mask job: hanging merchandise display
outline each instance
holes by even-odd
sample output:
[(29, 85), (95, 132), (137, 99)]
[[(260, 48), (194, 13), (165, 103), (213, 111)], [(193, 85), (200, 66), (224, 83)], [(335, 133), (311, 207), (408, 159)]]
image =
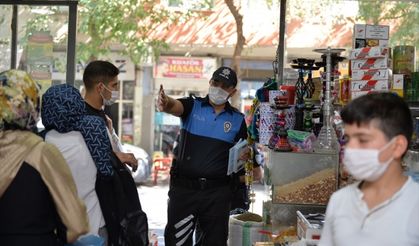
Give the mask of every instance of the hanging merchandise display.
[(283, 102), (278, 102), (278, 104), (273, 106), (273, 108), (278, 111), (276, 113), (275, 111), (275, 116), (274, 131), (269, 141), (269, 143), (268, 147), (273, 150), (276, 151), (284, 152), (288, 152), (292, 151), (290, 144), (288, 143), (287, 132), (285, 128), (286, 123), (284, 110), (285, 110), (291, 107), (287, 105), (287, 103), (286, 98)]
[(337, 138), (335, 130), (332, 126), (330, 121), (332, 116), (333, 108), (331, 93), (332, 73), (332, 55), (337, 55), (344, 51), (344, 49), (332, 49), (329, 47), (326, 49), (319, 49), (313, 50), (323, 54), (326, 56), (326, 77), (324, 102), (322, 107), (323, 111), (323, 125), (320, 131), (317, 139), (314, 145), (314, 151), (317, 153), (338, 153), (340, 148)]
[[(305, 116), (305, 110), (312, 110), (312, 104), (309, 104), (309, 108), (305, 103), (305, 99), (311, 99), (314, 93), (315, 89), (312, 77), (312, 70), (317, 70), (321, 67), (315, 66), (315, 60), (302, 58), (292, 60), (294, 64), (291, 64), (291, 67), (298, 70), (299, 75), (295, 87), (295, 92), (297, 97), (296, 101), (295, 116), (296, 119), (294, 129), (297, 130), (305, 130), (304, 123), (307, 119)], [(305, 74), (307, 74), (307, 79), (305, 83), (304, 79)]]
[(256, 196), (252, 186), (253, 182), (253, 172), (254, 162), (253, 162), (255, 154), (254, 152), (253, 145), (248, 145), (248, 147), (250, 154), (244, 165), (245, 173), (245, 183), (247, 190), (247, 194), (249, 202), (250, 202), (249, 207), (253, 209), (253, 205), (255, 201), (255, 196)]

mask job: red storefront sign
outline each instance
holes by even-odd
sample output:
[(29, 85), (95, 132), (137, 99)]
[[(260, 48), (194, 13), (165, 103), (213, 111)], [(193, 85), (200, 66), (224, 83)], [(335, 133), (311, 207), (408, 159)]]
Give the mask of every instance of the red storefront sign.
[(213, 69), (215, 63), (213, 59), (200, 58), (166, 57), (160, 57), (157, 65), (155, 71), (155, 78), (183, 78), (204, 79), (208, 79), (209, 72)]

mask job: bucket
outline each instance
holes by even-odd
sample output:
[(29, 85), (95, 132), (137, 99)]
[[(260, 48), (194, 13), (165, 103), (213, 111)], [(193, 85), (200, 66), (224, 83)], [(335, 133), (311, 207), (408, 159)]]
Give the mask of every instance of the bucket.
[(402, 74), (409, 75), (409, 76), (414, 72), (415, 64), (415, 46), (396, 46), (393, 50), (393, 73), (396, 74)]

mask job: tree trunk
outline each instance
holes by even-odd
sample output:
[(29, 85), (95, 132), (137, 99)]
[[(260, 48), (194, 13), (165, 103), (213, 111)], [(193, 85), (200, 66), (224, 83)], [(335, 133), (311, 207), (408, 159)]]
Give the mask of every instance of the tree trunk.
[(234, 3), (234, 0), (224, 0), (234, 18), (236, 23), (237, 35), (237, 40), (234, 51), (233, 56), (231, 67), (236, 71), (238, 79), (238, 82), (236, 88), (237, 88), (237, 92), (233, 95), (232, 100), (232, 105), (240, 109), (240, 102), (241, 104), (240, 95), (241, 94), (240, 87), (240, 80), (241, 76), (240, 65), (241, 54), (246, 40), (243, 34), (243, 17), (244, 16), (239, 13), (239, 8), (241, 7), (236, 7)]

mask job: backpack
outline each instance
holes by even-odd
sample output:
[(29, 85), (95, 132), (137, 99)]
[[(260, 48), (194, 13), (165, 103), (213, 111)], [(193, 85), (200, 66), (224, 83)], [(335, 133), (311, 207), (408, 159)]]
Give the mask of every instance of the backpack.
[(99, 174), (96, 181), (96, 190), (106, 224), (106, 228), (108, 232), (108, 241), (110, 246), (147, 246), (149, 242), (148, 235), (148, 223), (147, 216), (142, 209), (138, 195), (137, 188), (129, 170), (118, 158), (113, 152), (111, 158), (114, 170), (114, 175), (110, 177)]

